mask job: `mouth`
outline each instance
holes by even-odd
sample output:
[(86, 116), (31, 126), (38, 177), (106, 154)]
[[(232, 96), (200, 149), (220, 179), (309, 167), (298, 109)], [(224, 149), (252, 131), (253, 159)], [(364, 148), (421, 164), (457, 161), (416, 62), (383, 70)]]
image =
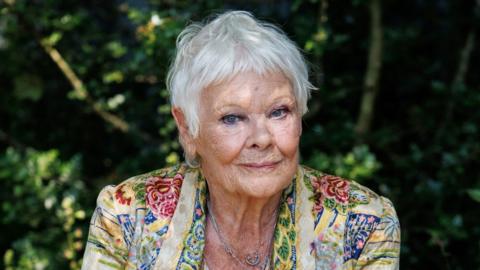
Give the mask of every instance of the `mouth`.
[(258, 162), (244, 163), (240, 164), (244, 167), (251, 169), (262, 170), (269, 169), (273, 169), (282, 161), (268, 161), (264, 162)]

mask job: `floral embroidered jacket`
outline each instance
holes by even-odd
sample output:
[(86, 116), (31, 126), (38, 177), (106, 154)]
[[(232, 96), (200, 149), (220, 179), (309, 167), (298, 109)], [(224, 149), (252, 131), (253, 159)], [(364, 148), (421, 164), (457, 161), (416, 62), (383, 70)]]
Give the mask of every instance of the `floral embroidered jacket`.
[[(202, 269), (205, 235), (207, 184), (199, 170), (190, 168), (185, 165), (179, 165), (170, 168), (162, 169), (131, 178), (116, 186), (107, 186), (101, 192), (97, 201), (97, 207), (91, 220), (88, 241), (84, 257), (82, 269), (140, 269), (144, 270), (175, 269)], [(355, 182), (319, 172), (303, 166), (299, 166), (295, 177), (289, 187), (284, 190), (274, 235), (274, 245), (272, 259), (273, 269), (399, 269), (400, 232), (399, 223), (394, 209), (390, 201)]]

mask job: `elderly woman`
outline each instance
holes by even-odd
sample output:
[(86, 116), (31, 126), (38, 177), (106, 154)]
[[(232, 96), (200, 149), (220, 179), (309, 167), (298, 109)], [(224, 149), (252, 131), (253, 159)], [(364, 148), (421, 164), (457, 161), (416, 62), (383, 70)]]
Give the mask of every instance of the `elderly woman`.
[(168, 76), (168, 85), (171, 96), (172, 109), (185, 153), (186, 163), (131, 178), (116, 186), (108, 186), (101, 191), (90, 225), (90, 231), (82, 269), (397, 269), (399, 262), (399, 225), (393, 206), (389, 200), (356, 183), (299, 165), (299, 141), (302, 130), (302, 116), (307, 110), (307, 100), (312, 86), (309, 82), (306, 64), (296, 46), (277, 27), (258, 21), (248, 12), (226, 12), (205, 25), (194, 24), (187, 27), (180, 35), (177, 42), (177, 53)]

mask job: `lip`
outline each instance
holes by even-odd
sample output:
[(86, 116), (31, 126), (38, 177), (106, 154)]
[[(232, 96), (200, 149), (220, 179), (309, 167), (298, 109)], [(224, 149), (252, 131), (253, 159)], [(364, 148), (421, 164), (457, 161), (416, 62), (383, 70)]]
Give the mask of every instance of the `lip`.
[(240, 164), (243, 166), (252, 169), (271, 169), (276, 167), (280, 162), (281, 161), (266, 161), (268, 162), (263, 162), (255, 163), (257, 162), (251, 163), (246, 163)]

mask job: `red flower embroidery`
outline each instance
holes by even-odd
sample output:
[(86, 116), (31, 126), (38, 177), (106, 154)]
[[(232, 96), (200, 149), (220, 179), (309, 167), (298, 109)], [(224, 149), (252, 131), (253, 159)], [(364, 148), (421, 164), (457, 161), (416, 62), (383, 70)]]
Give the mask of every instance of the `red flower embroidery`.
[(322, 196), (316, 196), (314, 203), (313, 210), (315, 214), (316, 214), (322, 211), (323, 209), (323, 203)]
[(321, 185), (319, 179), (315, 177), (314, 176), (311, 180), (312, 187), (315, 194), (314, 202), (313, 211), (315, 215), (323, 210), (323, 197), (321, 191)]
[(172, 217), (178, 201), (180, 193), (180, 188), (182, 184), (183, 180), (183, 176), (177, 173), (173, 178), (169, 178), (151, 177), (147, 179), (146, 184), (146, 203), (150, 208), (154, 216), (163, 218), (168, 217), (166, 218)]
[(124, 189), (123, 191), (124, 185), (120, 185), (115, 192), (115, 197), (120, 204), (125, 204), (130, 205), (131, 201), (132, 198), (128, 196), (125, 196), (126, 191), (125, 193)]
[(326, 197), (333, 198), (338, 202), (343, 204), (348, 202), (349, 196), (349, 182), (346, 180), (336, 176), (328, 175), (324, 175), (320, 180), (320, 187), (322, 192)]

